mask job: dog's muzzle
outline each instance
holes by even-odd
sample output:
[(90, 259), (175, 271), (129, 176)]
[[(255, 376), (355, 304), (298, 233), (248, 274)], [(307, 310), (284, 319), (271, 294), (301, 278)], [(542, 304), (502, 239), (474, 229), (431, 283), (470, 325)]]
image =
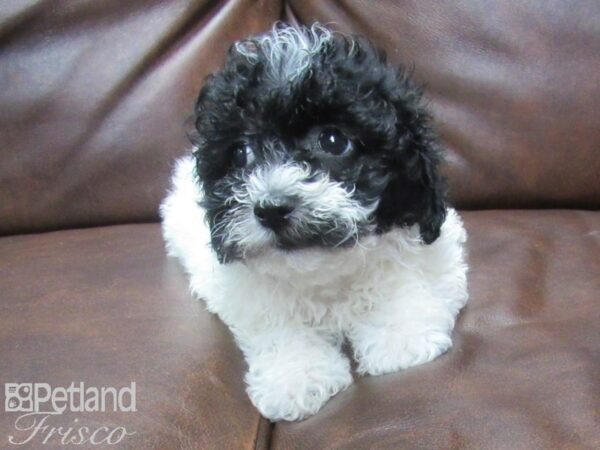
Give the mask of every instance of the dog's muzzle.
[(312, 171), (308, 164), (271, 162), (257, 167), (234, 186), (228, 210), (212, 228), (221, 236), (222, 250), (243, 259), (258, 254), (268, 248), (278, 248), (286, 251), (314, 246), (325, 247), (339, 247), (353, 244), (363, 234), (372, 228), (370, 217), (377, 203), (363, 204), (353, 196), (354, 190), (345, 188), (341, 183), (330, 178), (329, 173)]

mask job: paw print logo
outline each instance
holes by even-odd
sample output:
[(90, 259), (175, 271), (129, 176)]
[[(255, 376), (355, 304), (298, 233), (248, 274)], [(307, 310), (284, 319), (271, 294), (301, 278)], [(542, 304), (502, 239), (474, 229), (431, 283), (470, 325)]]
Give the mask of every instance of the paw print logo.
[(5, 412), (33, 412), (33, 403), (32, 399), (33, 395), (33, 387), (31, 383), (5, 383)]

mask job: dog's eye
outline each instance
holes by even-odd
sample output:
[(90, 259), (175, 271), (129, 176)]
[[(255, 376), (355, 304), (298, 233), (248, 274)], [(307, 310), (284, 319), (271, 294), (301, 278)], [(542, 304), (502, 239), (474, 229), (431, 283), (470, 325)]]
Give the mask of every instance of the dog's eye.
[(353, 147), (352, 141), (347, 137), (338, 129), (334, 127), (329, 127), (324, 129), (319, 136), (318, 143), (321, 150), (328, 153), (339, 156), (340, 155), (344, 155), (350, 152)]
[(247, 165), (252, 163), (255, 159), (254, 153), (250, 145), (243, 143), (238, 143), (234, 148), (232, 159), (233, 164), (238, 167), (244, 167)]

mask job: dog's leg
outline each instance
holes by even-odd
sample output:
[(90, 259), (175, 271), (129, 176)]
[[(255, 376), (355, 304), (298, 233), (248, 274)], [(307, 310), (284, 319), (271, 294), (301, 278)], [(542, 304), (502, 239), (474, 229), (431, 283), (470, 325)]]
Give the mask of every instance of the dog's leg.
[(428, 293), (413, 289), (408, 292), (400, 292), (393, 300), (377, 305), (366, 315), (356, 318), (348, 334), (353, 346), (355, 357), (358, 363), (358, 372), (379, 375), (396, 371), (431, 361), (449, 349), (452, 344), (451, 336), (457, 308), (440, 298), (435, 297)]
[(372, 309), (366, 313), (355, 316), (347, 334), (353, 345), (359, 372), (374, 375), (385, 374), (428, 362), (448, 350), (452, 344), (451, 335), (458, 312), (465, 304), (468, 298), (466, 278), (467, 267), (465, 263), (463, 246), (466, 239), (466, 233), (461, 220), (454, 210), (450, 209), (440, 237), (436, 242), (399, 256), (397, 264), (390, 266), (388, 273), (377, 273), (382, 281), (374, 289), (381, 291), (387, 287), (383, 299), (374, 303)]
[(315, 330), (299, 325), (291, 324), (257, 334), (253, 334), (251, 338), (238, 335), (237, 339), (246, 357), (249, 367), (245, 378), (248, 393), (252, 402), (263, 415), (272, 420), (300, 420), (315, 413), (326, 403), (328, 399), (351, 384), (352, 380), (349, 361), (340, 351), (339, 344), (318, 334)]

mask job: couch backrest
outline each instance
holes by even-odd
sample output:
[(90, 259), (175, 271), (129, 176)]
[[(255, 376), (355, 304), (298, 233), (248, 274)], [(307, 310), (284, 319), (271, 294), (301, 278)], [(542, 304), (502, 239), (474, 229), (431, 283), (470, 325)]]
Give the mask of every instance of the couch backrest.
[(0, 13), (0, 233), (7, 233), (110, 223), (157, 220), (157, 207), (166, 190), (173, 160), (190, 146), (184, 131), (184, 123), (191, 113), (197, 92), (205, 76), (216, 69), (232, 41), (269, 28), (283, 14), (279, 2), (189, 0), (54, 0), (46, 2), (4, 0)]
[(475, 0), (448, 1), (426, 0), (344, 0), (290, 0), (286, 13), (299, 22), (334, 22), (341, 30), (364, 33), (386, 50), (390, 60), (414, 64), (416, 79), (424, 84), (447, 151), (448, 171), (453, 199), (458, 206), (465, 208), (600, 207), (600, 2), (596, 0), (510, 0), (495, 1)]
[(600, 3), (596, 0), (528, 0), (439, 2), (434, 0), (345, 0), (258, 0), (174, 0), (25, 2), (16, 0), (2, 2), (0, 17), (0, 234), (96, 224), (157, 220), (157, 207), (166, 190), (172, 160), (187, 148), (184, 126), (204, 77), (219, 65), (231, 41), (269, 28), (276, 19), (306, 23), (317, 20), (345, 31), (364, 33), (387, 51), (390, 60), (414, 66), (416, 80), (423, 83), (447, 151), (447, 169), (453, 202), (462, 208), (600, 207)]

